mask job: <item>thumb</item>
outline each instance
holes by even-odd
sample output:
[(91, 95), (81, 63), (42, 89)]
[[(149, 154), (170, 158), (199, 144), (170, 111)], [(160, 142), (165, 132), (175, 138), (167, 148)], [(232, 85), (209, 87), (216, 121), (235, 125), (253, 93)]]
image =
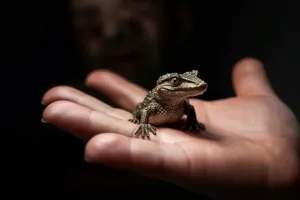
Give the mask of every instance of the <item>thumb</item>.
[(267, 77), (262, 63), (255, 59), (251, 58), (245, 58), (247, 59), (243, 59), (237, 63), (234, 67), (233, 72), (233, 85), (237, 96), (241, 96), (262, 95), (274, 95), (274, 92), (271, 85), (270, 84)]

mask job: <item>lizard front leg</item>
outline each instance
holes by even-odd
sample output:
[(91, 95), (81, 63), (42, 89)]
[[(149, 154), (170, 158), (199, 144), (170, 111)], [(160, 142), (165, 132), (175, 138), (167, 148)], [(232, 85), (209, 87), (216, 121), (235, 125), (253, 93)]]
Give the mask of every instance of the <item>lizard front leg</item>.
[(141, 136), (144, 140), (145, 136), (149, 139), (150, 139), (150, 135), (149, 132), (152, 132), (155, 136), (157, 128), (148, 123), (149, 122), (149, 118), (155, 111), (155, 106), (153, 105), (151, 105), (146, 108), (142, 109), (141, 112), (140, 124), (135, 134), (136, 136), (141, 130)]
[(206, 129), (205, 125), (197, 121), (195, 109), (188, 101), (187, 99), (184, 104), (185, 108), (185, 113), (187, 116), (187, 120), (186, 124), (184, 128), (185, 129), (189, 130), (190, 132), (194, 130), (198, 131), (203, 130), (201, 131), (205, 131)]
[(140, 120), (139, 120), (141, 116), (142, 103), (139, 103), (136, 107), (135, 111), (133, 113), (133, 118), (128, 120), (129, 121), (136, 124), (139, 124)]

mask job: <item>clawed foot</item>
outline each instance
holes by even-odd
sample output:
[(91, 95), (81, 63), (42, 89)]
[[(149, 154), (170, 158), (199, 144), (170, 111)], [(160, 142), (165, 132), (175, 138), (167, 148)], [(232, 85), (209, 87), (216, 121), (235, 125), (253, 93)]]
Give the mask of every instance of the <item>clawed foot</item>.
[(157, 131), (156, 127), (152, 126), (153, 125), (141, 123), (139, 126), (139, 127), (135, 133), (136, 136), (140, 130), (141, 132), (141, 136), (144, 140), (145, 136), (149, 139), (150, 139), (150, 135), (149, 132), (152, 132), (155, 136), (156, 134), (156, 129)]
[(127, 120), (133, 123), (138, 124), (139, 124), (139, 120), (136, 118), (134, 118), (132, 119)]
[(199, 132), (200, 131), (205, 131), (206, 129), (205, 125), (201, 123), (197, 122), (195, 123), (187, 123), (185, 127), (184, 125), (184, 128), (182, 129), (187, 130), (190, 132), (195, 131)]

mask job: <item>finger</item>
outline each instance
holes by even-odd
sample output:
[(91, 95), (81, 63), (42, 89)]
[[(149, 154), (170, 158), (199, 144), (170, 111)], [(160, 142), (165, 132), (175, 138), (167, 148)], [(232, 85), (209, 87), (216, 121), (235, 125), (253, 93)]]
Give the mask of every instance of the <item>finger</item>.
[(100, 163), (118, 168), (124, 168), (130, 170), (155, 178), (174, 182), (181, 185), (190, 186), (201, 190), (210, 188), (202, 186), (211, 186), (220, 183), (221, 185), (228, 183), (262, 183), (266, 184), (270, 183), (270, 178), (275, 176), (266, 170), (270, 159), (266, 159), (265, 155), (261, 155), (261, 148), (252, 147), (242, 142), (235, 145), (213, 143), (205, 141), (190, 141), (187, 143), (178, 143), (174, 145), (161, 143), (162, 144), (153, 143), (149, 141), (130, 138), (120, 135), (112, 133), (105, 133), (94, 137), (87, 143), (85, 150), (85, 158), (87, 162)]
[(264, 95), (274, 95), (273, 89), (272, 88), (269, 82), (265, 71), (263, 67), (263, 64), (257, 60), (251, 58), (247, 58), (240, 61), (236, 64), (233, 70), (233, 83), (235, 91), (238, 96)]
[(59, 86), (53, 88), (46, 92), (46, 93), (43, 97), (42, 101), (44, 105), (48, 105), (56, 101), (63, 100), (70, 101), (79, 104), (88, 108), (96, 111), (101, 112), (125, 119), (130, 118), (131, 114), (125, 111), (120, 109), (116, 109), (103, 102), (74, 88), (66, 86)]
[(105, 132), (112, 132), (120, 134), (131, 137), (138, 126), (134, 124), (125, 120), (102, 113), (91, 110), (83, 106), (67, 101), (57, 101), (46, 107), (43, 114), (43, 118), (46, 122), (54, 125), (68, 132), (72, 133), (76, 136), (84, 140), (88, 139), (93, 136), (100, 133)]
[(187, 177), (190, 173), (190, 169), (185, 152), (179, 145), (161, 144), (154, 143), (150, 141), (125, 137), (126, 136), (109, 133), (103, 133), (105, 134), (98, 135), (92, 138), (87, 144), (85, 150), (85, 157), (88, 162), (101, 163), (115, 167), (128, 169), (149, 176), (161, 179), (175, 179), (181, 177)]
[(108, 96), (110, 98), (119, 106), (129, 111), (133, 111), (137, 104), (142, 101), (146, 94), (146, 90), (132, 83), (120, 76), (112, 72), (105, 70), (99, 70), (94, 72), (93, 72), (87, 77), (86, 82), (88, 86), (93, 88)]

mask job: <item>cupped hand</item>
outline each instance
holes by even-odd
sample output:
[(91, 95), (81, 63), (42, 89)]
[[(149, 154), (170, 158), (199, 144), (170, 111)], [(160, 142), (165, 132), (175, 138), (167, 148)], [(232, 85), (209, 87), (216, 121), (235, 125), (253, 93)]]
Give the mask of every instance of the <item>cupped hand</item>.
[(233, 85), (236, 93), (235, 97), (213, 101), (191, 100), (196, 110), (198, 120), (206, 125), (207, 129), (205, 135), (213, 137), (200, 137), (183, 132), (179, 129), (160, 127), (156, 136), (151, 135), (151, 141), (133, 137), (133, 133), (138, 126), (128, 121), (137, 103), (141, 102), (146, 94), (146, 90), (109, 71), (102, 70), (91, 73), (87, 78), (87, 85), (108, 96), (119, 108), (113, 107), (95, 98), (73, 88), (61, 86), (50, 89), (43, 97), (43, 103), (47, 106), (43, 114), (43, 120), (67, 131), (87, 142), (85, 152), (87, 162), (101, 163), (119, 168), (125, 168), (145, 175), (175, 183), (193, 189), (200, 190), (211, 184), (261, 184), (265, 186), (285, 185), (291, 183), (297, 176), (299, 169), (299, 158), (297, 152), (299, 141), (299, 125), (292, 111), (277, 97), (269, 83), (261, 63), (253, 59), (244, 59), (236, 64), (233, 71)]

